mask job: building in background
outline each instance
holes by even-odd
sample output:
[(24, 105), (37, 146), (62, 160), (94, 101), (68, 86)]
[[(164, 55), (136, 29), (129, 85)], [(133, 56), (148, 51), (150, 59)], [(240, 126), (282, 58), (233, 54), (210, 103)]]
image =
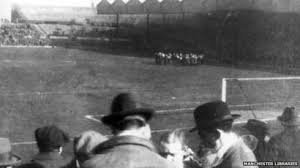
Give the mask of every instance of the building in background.
[(276, 11), (279, 12), (290, 12), (291, 10), (291, 0), (274, 0), (273, 3), (273, 5)]
[(0, 3), (0, 24), (7, 22), (11, 22), (11, 11), (12, 9), (11, 4), (9, 0), (1, 0)]
[(113, 9), (115, 13), (123, 14), (127, 13), (127, 9), (126, 4), (123, 0), (115, 0), (112, 5)]
[(111, 4), (106, 0), (102, 0), (102, 1), (98, 3), (97, 8), (97, 14), (114, 14), (114, 11)]
[(160, 2), (157, 0), (146, 0), (144, 3), (145, 11), (148, 13), (161, 13), (161, 9)]
[(140, 14), (144, 13), (144, 4), (143, 4), (138, 0), (129, 0), (127, 4), (127, 9), (128, 13), (136, 14)]
[(176, 0), (165, 0), (161, 2), (161, 11), (164, 13), (180, 13), (184, 12), (181, 10), (183, 9), (182, 7), (182, 3), (180, 1)]

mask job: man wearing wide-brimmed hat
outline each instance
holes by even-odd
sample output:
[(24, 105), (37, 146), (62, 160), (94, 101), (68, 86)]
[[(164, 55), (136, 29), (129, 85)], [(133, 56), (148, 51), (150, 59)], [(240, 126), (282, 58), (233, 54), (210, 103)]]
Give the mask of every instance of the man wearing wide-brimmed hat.
[(270, 140), (268, 146), (269, 152), (268, 152), (271, 157), (273, 161), (298, 161), (298, 164), (300, 164), (300, 132), (299, 127), (300, 123), (300, 119), (297, 112), (294, 107), (286, 107), (281, 115), (277, 117), (278, 120), (284, 128), (283, 127), (284, 130), (278, 134), (273, 136)]
[(190, 131), (197, 131), (199, 136), (199, 143), (200, 145), (198, 155), (203, 158), (204, 162), (204, 167), (208, 167), (233, 168), (244, 168), (243, 162), (248, 162), (256, 161), (255, 157), (253, 153), (244, 142), (241, 137), (240, 137), (231, 131), (233, 122), (236, 119), (240, 117), (240, 115), (231, 113), (226, 103), (221, 101), (213, 101), (201, 105), (197, 107), (194, 111), (194, 119), (197, 126)]
[(102, 143), (94, 149), (95, 156), (83, 163), (83, 168), (97, 168), (101, 167), (112, 168), (125, 168), (140, 167), (163, 168), (175, 167), (173, 165), (163, 158), (157, 153), (155, 148), (150, 140), (151, 136), (151, 130), (148, 122), (152, 117), (154, 113), (154, 110), (147, 108), (141, 108), (133, 95), (128, 93), (121, 93), (114, 98), (112, 102), (110, 114), (102, 118), (102, 122), (110, 128), (114, 136), (110, 139)]
[(21, 162), (21, 158), (16, 155), (12, 154), (11, 151), (11, 144), (8, 138), (1, 138), (0, 136), (0, 168), (9, 168), (14, 167), (20, 164)]

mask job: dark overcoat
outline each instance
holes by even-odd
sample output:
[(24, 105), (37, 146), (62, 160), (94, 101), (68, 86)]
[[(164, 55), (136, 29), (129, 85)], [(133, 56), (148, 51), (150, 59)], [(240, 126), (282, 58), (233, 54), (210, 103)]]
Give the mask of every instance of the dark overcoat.
[[(297, 161), (299, 165), (300, 161), (300, 132), (299, 130), (291, 129), (285, 129), (285, 130), (278, 134), (272, 137), (271, 138), (267, 146), (268, 146), (268, 154), (271, 160), (275, 162), (282, 161)], [(289, 166), (281, 166), (286, 168)], [(294, 166), (297, 167), (299, 166)]]
[(45, 153), (40, 153), (34, 156), (32, 160), (32, 163), (36, 163), (41, 165), (45, 168), (60, 168), (69, 167), (71, 162), (71, 158), (67, 157), (65, 157), (61, 156), (58, 152), (43, 152)]

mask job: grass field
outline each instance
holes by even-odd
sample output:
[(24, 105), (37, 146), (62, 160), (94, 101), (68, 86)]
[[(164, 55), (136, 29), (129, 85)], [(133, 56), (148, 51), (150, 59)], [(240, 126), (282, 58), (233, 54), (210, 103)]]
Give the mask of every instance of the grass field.
[[(9, 137), (12, 142), (33, 141), (33, 129), (48, 124), (56, 124), (65, 130), (73, 136), (85, 130), (92, 129), (109, 135), (107, 128), (96, 122), (83, 118), (87, 115), (99, 115), (108, 113), (111, 100), (117, 93), (127, 91), (136, 93), (144, 106), (152, 107), (158, 110), (189, 108), (193, 108), (200, 104), (210, 100), (220, 99), (221, 89), (221, 79), (225, 77), (260, 77), (283, 76), (279, 74), (250, 70), (245, 70), (216, 66), (203, 65), (199, 66), (176, 66), (172, 65), (164, 66), (154, 65), (154, 59), (112, 55), (74, 49), (54, 48), (0, 48), (0, 135)], [(158, 114), (151, 123), (154, 130), (194, 126), (191, 113)], [(36, 149), (34, 145), (15, 145), (14, 150), (27, 160)], [(263, 112), (258, 114), (258, 118), (274, 117), (281, 112)], [(242, 110), (244, 120), (253, 117), (248, 113)]]

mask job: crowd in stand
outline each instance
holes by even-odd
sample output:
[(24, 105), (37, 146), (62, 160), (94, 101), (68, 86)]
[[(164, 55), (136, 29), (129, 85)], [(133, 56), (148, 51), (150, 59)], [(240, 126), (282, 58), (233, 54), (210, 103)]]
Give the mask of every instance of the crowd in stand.
[(155, 63), (159, 65), (175, 64), (188, 65), (196, 65), (203, 64), (204, 62), (204, 57), (205, 57), (204, 53), (196, 54), (197, 53), (187, 52), (167, 52), (159, 51), (161, 52), (157, 52), (153, 55), (155, 55)]
[(47, 37), (43, 37), (32, 25), (28, 24), (2, 24), (0, 28), (0, 45), (9, 45), (36, 46), (41, 46), (50, 45), (50, 41)]
[(233, 122), (241, 116), (237, 114), (232, 114), (225, 102), (221, 101), (213, 101), (197, 106), (194, 111), (194, 117), (195, 127), (190, 130), (190, 132), (197, 132), (197, 136), (199, 145), (198, 149), (190, 149), (185, 142), (185, 135), (183, 131), (178, 129), (162, 135), (158, 144), (154, 145), (151, 140), (151, 130), (149, 122), (155, 113), (154, 109), (148, 108), (142, 108), (132, 93), (120, 93), (112, 100), (111, 113), (101, 118), (102, 123), (109, 127), (113, 135), (109, 137), (103, 135), (95, 131), (87, 131), (76, 137), (72, 140), (74, 149), (74, 158), (65, 158), (61, 154), (66, 143), (70, 142), (71, 140), (67, 133), (56, 126), (47, 126), (36, 129), (34, 133), (39, 151), (29, 163), (22, 163), (20, 157), (12, 154), (9, 138), (0, 138), (0, 167), (39, 168), (64, 168), (68, 167), (77, 168), (100, 168), (104, 167), (109, 168), (139, 168), (143, 167), (160, 168), (211, 168), (215, 167), (220, 168), (242, 168), (246, 166), (257, 167), (262, 167), (267, 165), (273, 167), (298, 167), (300, 159), (300, 145), (299, 118), (294, 107), (289, 107), (285, 108), (282, 114), (277, 118), (284, 128), (282, 132), (274, 136), (270, 136), (268, 124), (260, 120), (250, 119), (243, 127), (245, 130), (240, 133), (235, 132), (232, 128)]

